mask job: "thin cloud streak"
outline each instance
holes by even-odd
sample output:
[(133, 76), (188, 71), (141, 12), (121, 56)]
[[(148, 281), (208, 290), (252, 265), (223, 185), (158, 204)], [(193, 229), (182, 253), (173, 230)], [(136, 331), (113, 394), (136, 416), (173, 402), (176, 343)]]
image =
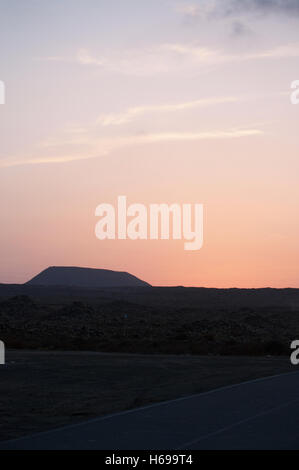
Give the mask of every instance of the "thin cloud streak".
[[(146, 144), (153, 144), (163, 142), (195, 141), (206, 140), (233, 139), (247, 137), (261, 136), (265, 133), (259, 129), (231, 129), (220, 131), (203, 132), (195, 133), (180, 133), (176, 132), (147, 134), (143, 135), (124, 137), (117, 139), (82, 139), (81, 144), (85, 143), (92, 149), (84, 154), (74, 155), (48, 156), (42, 157), (17, 159), (13, 160), (2, 160), (0, 163), (0, 168), (5, 168), (23, 165), (58, 163), (67, 163), (73, 161), (85, 160), (108, 155), (116, 150)], [(48, 148), (67, 145), (71, 145), (73, 141), (69, 140), (66, 142), (54, 142), (52, 143), (48, 142), (43, 146)], [(76, 144), (79, 142), (76, 139)]]
[(291, 44), (284, 46), (280, 46), (275, 48), (253, 53), (235, 54), (227, 54), (221, 51), (206, 49), (192, 45), (178, 44), (167, 44), (163, 46), (166, 50), (179, 54), (178, 55), (192, 58), (195, 62), (204, 62), (213, 65), (223, 63), (264, 59), (275, 59), (286, 58), (299, 57), (299, 44)]
[(125, 111), (121, 113), (114, 113), (102, 115), (98, 118), (97, 123), (103, 126), (120, 125), (130, 122), (136, 118), (145, 115), (149, 113), (164, 113), (188, 110), (220, 104), (233, 103), (237, 102), (239, 100), (235, 97), (224, 97), (222, 98), (210, 98), (175, 104), (157, 105), (141, 106), (129, 108)]
[(160, 45), (141, 49), (122, 51), (112, 51), (108, 56), (102, 55), (98, 57), (94, 55), (89, 51), (85, 49), (79, 49), (77, 53), (72, 57), (65, 58), (56, 56), (41, 58), (37, 59), (46, 61), (55, 62), (75, 63), (83, 67), (96, 67), (108, 72), (113, 73), (141, 77), (184, 72), (184, 70), (197, 70), (201, 67), (218, 66), (228, 63), (251, 61), (265, 59), (279, 59), (299, 57), (299, 43), (289, 44), (254, 52), (238, 54), (229, 54), (225, 50), (202, 47), (197, 44), (179, 43), (165, 43)]

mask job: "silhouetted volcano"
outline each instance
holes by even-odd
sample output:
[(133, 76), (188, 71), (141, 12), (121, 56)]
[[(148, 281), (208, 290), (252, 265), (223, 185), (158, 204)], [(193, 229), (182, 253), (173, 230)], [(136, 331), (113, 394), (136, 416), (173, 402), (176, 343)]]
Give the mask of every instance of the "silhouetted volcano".
[(120, 272), (108, 270), (74, 267), (49, 267), (30, 280), (26, 284), (30, 285), (49, 286), (72, 286), (90, 288), (117, 287), (147, 287), (151, 285), (126, 272)]

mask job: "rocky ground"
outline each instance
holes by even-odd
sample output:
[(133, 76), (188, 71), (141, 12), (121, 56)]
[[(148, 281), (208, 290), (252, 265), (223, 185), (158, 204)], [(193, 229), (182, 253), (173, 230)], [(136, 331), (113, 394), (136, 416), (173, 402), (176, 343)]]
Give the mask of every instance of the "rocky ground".
[(232, 355), (289, 355), (291, 342), (295, 339), (299, 339), (299, 310), (297, 306), (297, 291), (273, 291), (273, 294), (245, 293), (221, 291), (210, 292), (197, 290), (179, 289), (171, 291), (162, 289), (151, 294), (139, 292), (131, 295), (113, 291), (100, 294), (96, 297), (77, 299), (71, 296), (46, 298), (35, 295), (30, 296), (24, 294), (0, 298), (0, 339), (10, 348), (60, 350), (84, 350), (108, 352), (187, 354)]

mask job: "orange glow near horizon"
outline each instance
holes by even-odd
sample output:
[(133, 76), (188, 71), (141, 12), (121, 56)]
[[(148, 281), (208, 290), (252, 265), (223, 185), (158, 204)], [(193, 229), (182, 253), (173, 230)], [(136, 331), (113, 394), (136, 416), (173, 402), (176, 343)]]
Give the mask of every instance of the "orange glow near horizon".
[[(228, 144), (218, 143), (206, 144), (205, 153), (201, 153), (202, 144), (190, 147), (182, 170), (179, 157), (182, 150), (174, 145), (166, 151), (172, 154), (172, 179), (164, 179), (169, 170), (169, 159), (162, 160), (160, 155), (165, 153), (166, 147), (139, 148), (118, 157), (97, 159), (59, 165), (44, 165), (31, 167), (7, 169), (2, 173), (2, 189), (9, 177), (15, 184), (5, 187), (6, 197), (2, 212), (5, 222), (2, 238), (6, 236), (6, 251), (2, 259), (2, 282), (24, 282), (48, 266), (80, 266), (127, 271), (154, 285), (174, 285), (220, 287), (296, 287), (298, 271), (298, 221), (295, 216), (296, 212), (295, 194), (290, 194), (289, 189), (295, 174), (282, 173), (278, 159), (275, 165), (275, 154), (265, 159), (262, 167), (258, 157), (255, 162), (248, 157), (258, 143), (247, 140), (242, 157), (235, 158), (242, 146), (241, 142)], [(119, 193), (127, 195), (128, 203), (204, 203), (204, 244), (202, 249), (196, 252), (184, 251), (183, 240), (117, 240), (101, 241), (96, 238), (94, 231), (97, 219), (94, 214), (97, 205), (104, 202), (116, 205), (118, 195), (116, 191), (119, 186)], [(265, 180), (269, 171), (276, 178)], [(127, 175), (120, 182), (120, 175)], [(234, 152), (233, 156), (229, 156), (229, 151)]]

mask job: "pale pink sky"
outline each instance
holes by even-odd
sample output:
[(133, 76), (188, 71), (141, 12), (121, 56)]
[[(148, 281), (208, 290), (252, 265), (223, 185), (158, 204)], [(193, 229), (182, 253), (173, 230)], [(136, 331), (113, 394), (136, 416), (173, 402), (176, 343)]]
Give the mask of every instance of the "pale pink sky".
[[(225, 10), (233, 1), (215, 2), (213, 12), (208, 2), (140, 1), (123, 2), (83, 1), (54, 0), (47, 6), (29, 0), (30, 7), (24, 11), (18, 0), (4, 1), (1, 7), (6, 14), (0, 20), (2, 56), (0, 75), (6, 86), (6, 104), (0, 106), (0, 205), (1, 221), (0, 244), (0, 282), (24, 282), (49, 265), (84, 266), (128, 271), (155, 285), (173, 285), (227, 287), (299, 287), (299, 239), (298, 126), (299, 107), (290, 104), (290, 83), (299, 77), (299, 9), (295, 0), (288, 9), (273, 0), (264, 11), (252, 0), (247, 11), (241, 9), (231, 15)], [(99, 241), (95, 236), (95, 209), (101, 202), (116, 204), (118, 195), (126, 195), (129, 203), (203, 203), (205, 212), (204, 245), (199, 252), (185, 252), (182, 241)], [(16, 22), (17, 35), (8, 27), (9, 19)]]

